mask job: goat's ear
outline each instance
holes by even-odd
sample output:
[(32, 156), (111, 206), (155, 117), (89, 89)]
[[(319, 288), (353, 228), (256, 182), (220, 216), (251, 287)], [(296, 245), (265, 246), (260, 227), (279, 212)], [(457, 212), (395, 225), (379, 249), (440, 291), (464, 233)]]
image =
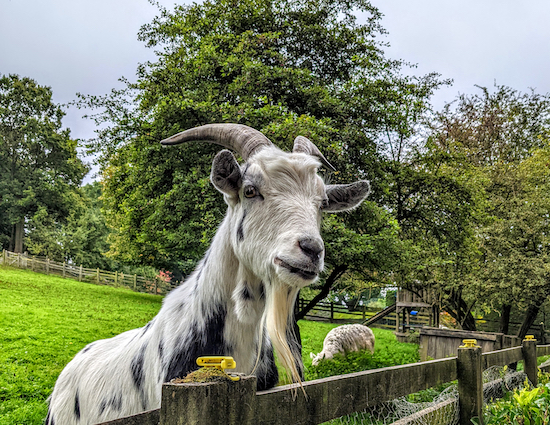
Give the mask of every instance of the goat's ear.
[(314, 353), (310, 352), (310, 358), (313, 359), (316, 357)]
[(362, 180), (350, 184), (334, 185), (327, 185), (326, 190), (327, 200), (326, 204), (322, 207), (323, 211), (330, 212), (336, 212), (349, 210), (358, 206), (368, 195), (370, 191), (370, 185), (368, 181)]
[(228, 150), (222, 150), (214, 157), (211, 175), (211, 181), (216, 188), (226, 196), (226, 200), (237, 199), (239, 190), (242, 184), (242, 178), (241, 169), (233, 154)]

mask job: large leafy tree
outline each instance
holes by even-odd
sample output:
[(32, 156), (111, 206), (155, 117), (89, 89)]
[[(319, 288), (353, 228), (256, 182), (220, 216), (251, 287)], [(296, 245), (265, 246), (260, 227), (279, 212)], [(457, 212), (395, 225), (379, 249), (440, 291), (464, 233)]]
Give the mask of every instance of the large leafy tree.
[(52, 103), (52, 92), (50, 88), (38, 85), (34, 80), (13, 75), (0, 76), (0, 226), (2, 246), (21, 253), (24, 247), (25, 226), (29, 219), (41, 209), (57, 220), (62, 220), (71, 213), (71, 194), (80, 184), (87, 170), (85, 165), (77, 156), (77, 142), (71, 138), (68, 130), (62, 128), (61, 118), (65, 115), (60, 106)]
[[(379, 11), (366, 1), (220, 0), (178, 7), (172, 12), (162, 10), (160, 16), (140, 30), (140, 38), (157, 52), (157, 61), (139, 66), (139, 81), (103, 97), (82, 97), (83, 105), (99, 108), (94, 118), (105, 127), (89, 146), (102, 154), (106, 207), (111, 223), (119, 229), (114, 239), (110, 254), (124, 261), (161, 267), (189, 270), (203, 253), (225, 210), (221, 197), (209, 186), (208, 177), (212, 157), (217, 147), (197, 143), (162, 151), (157, 141), (185, 129), (210, 122), (233, 122), (246, 124), (262, 131), (278, 146), (289, 149), (296, 135), (303, 135), (313, 140), (338, 170), (327, 177), (333, 182), (347, 182), (362, 178), (371, 180), (373, 189), (372, 200), (350, 214), (328, 220), (324, 230), (327, 243), (327, 279), (360, 268), (367, 275), (388, 276), (400, 249), (396, 221), (379, 206), (387, 189), (383, 171), (380, 140), (388, 134), (413, 132), (413, 117), (427, 113), (429, 96), (441, 83), (436, 75), (415, 78), (402, 76), (403, 63), (385, 58), (379, 38), (383, 33)], [(364, 12), (365, 22), (357, 23), (356, 11)]]
[(493, 92), (486, 88), (481, 88), (481, 94), (460, 96), (454, 104), (450, 104), (439, 114), (433, 139), (438, 149), (448, 154), (461, 158), (460, 163), (476, 170), (474, 174), (480, 183), (479, 190), (486, 200), (478, 205), (483, 219), (474, 224), (481, 257), (479, 266), (473, 270), (478, 284), (465, 287), (464, 297), (469, 299), (470, 308), (481, 300), (488, 306), (501, 312), (501, 330), (507, 332), (512, 305), (528, 310), (519, 336), (523, 336), (534, 319), (540, 307), (549, 295), (546, 271), (546, 246), (548, 203), (543, 163), (534, 159), (540, 158), (544, 150), (550, 129), (550, 96), (534, 93), (522, 93), (504, 86), (496, 86)]

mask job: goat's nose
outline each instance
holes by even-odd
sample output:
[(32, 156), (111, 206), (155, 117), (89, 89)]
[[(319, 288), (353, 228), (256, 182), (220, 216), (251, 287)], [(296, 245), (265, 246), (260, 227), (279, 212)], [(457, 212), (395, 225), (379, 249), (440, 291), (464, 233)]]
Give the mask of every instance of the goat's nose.
[(324, 249), (324, 245), (322, 241), (315, 238), (308, 237), (299, 240), (298, 243), (301, 249), (304, 253), (306, 255), (313, 261), (317, 263), (319, 260)]

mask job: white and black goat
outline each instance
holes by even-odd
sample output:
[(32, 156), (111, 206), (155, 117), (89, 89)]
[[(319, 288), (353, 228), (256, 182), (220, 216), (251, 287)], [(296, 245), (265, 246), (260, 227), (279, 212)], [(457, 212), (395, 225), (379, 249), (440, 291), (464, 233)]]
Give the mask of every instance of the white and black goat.
[(185, 282), (166, 296), (160, 311), (145, 327), (125, 332), (112, 338), (91, 343), (78, 353), (60, 374), (50, 399), (47, 425), (93, 424), (160, 407), (162, 384), (197, 369), (196, 358), (205, 355), (226, 355), (234, 357), (238, 372), (257, 375), (258, 389), (270, 388), (279, 381), (273, 353), (274, 348), (282, 365), (294, 381), (300, 381), (302, 364), (290, 324), (297, 291), (316, 280), (324, 265), (324, 245), (320, 235), (321, 213), (348, 210), (362, 203), (369, 190), (368, 181), (360, 181), (347, 185), (326, 185), (316, 171), (322, 164), (330, 165), (316, 147), (306, 138), (298, 136), (292, 153), (286, 153), (277, 148), (260, 132), (249, 127), (235, 124), (212, 124), (185, 131), (162, 141), (162, 145), (173, 145), (194, 140), (215, 143), (238, 152), (245, 162), (240, 166), (230, 150), (223, 150), (214, 157), (211, 182), (223, 194), (228, 210), (205, 256)]

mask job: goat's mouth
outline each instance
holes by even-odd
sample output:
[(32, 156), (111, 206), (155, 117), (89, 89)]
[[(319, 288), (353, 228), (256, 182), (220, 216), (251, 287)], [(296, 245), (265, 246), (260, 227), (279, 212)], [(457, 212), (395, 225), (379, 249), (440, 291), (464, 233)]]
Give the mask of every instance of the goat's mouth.
[(295, 274), (305, 280), (312, 280), (316, 278), (318, 273), (317, 271), (309, 270), (292, 265), (284, 261), (277, 256), (274, 261), (275, 264), (288, 270), (290, 273)]

